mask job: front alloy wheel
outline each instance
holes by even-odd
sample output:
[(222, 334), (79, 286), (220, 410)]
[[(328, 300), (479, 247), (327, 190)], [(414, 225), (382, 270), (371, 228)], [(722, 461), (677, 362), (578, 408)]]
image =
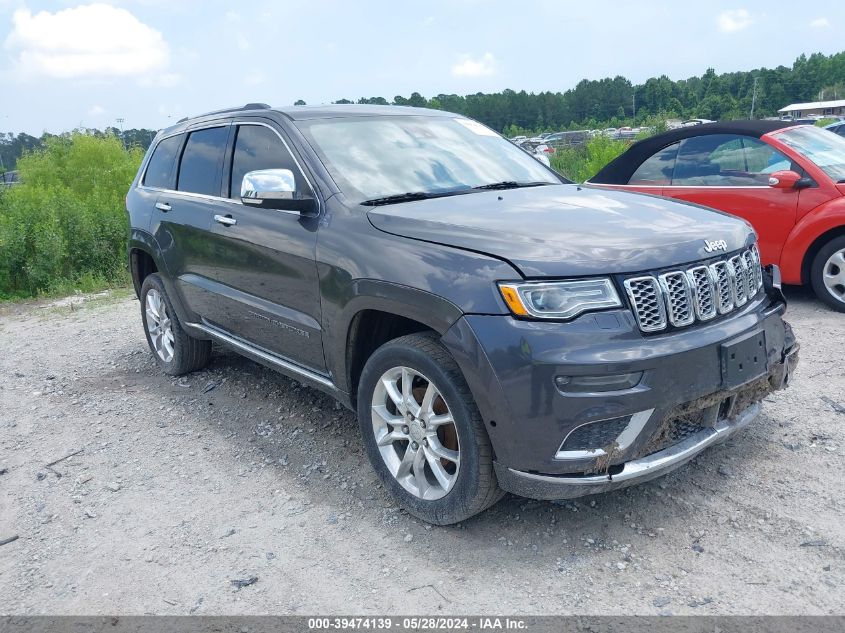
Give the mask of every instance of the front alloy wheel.
[(358, 382), (357, 395), (358, 420), (367, 456), (383, 484), (407, 512), (429, 523), (445, 525), (462, 521), (482, 511), (500, 499), (502, 494), (495, 477), (492, 446), (481, 415), (460, 368), (434, 331), (406, 335), (383, 344), (366, 361)]
[(416, 370), (404, 366), (391, 368), (381, 376), (374, 391), (371, 405), (373, 430), (380, 454), (391, 474), (404, 489), (419, 499), (428, 500), (440, 499), (452, 489), (460, 470), (460, 448), (455, 424), (446, 401), (434, 382)]

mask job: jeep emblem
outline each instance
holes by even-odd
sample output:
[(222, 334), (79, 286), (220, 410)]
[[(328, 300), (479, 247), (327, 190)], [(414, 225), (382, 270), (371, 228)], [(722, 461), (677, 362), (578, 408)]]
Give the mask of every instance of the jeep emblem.
[(725, 240), (704, 240), (705, 244), (704, 250), (708, 253), (721, 250), (722, 251), (727, 251), (727, 244)]

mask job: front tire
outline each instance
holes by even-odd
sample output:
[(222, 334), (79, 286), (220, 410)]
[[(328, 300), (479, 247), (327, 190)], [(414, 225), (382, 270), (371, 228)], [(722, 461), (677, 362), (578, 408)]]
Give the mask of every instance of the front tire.
[(405, 336), (384, 344), (368, 359), (361, 376), (358, 389), (358, 418), (364, 445), (372, 465), (384, 484), (405, 510), (424, 521), (439, 525), (457, 523), (482, 511), (495, 503), (503, 496), (494, 474), (492, 448), (480, 414), (464, 378), (454, 360), (432, 332)]
[(148, 344), (158, 364), (167, 375), (179, 376), (203, 368), (208, 364), (211, 356), (211, 341), (196, 339), (187, 334), (182, 327), (159, 275), (155, 273), (147, 276), (143, 282), (140, 295), (142, 320)]
[(845, 312), (845, 236), (841, 236), (831, 240), (821, 248), (813, 260), (810, 273), (812, 286), (817, 297), (829, 306), (840, 312)]

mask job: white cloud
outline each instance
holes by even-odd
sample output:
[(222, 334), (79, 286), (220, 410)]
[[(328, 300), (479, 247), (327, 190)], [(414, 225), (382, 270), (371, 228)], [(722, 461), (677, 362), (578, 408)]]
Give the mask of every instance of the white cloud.
[(100, 116), (106, 112), (105, 108), (99, 105), (93, 105), (88, 111), (89, 116)]
[(717, 24), (720, 31), (727, 33), (740, 31), (753, 24), (754, 20), (750, 13), (745, 9), (724, 10), (717, 18)]
[(487, 52), (479, 58), (474, 58), (468, 55), (462, 56), (461, 61), (452, 67), (452, 74), (457, 77), (471, 77), (488, 76), (494, 74), (495, 70), (495, 59), (492, 53)]
[(814, 28), (825, 28), (830, 26), (830, 20), (826, 17), (821, 17), (814, 19), (810, 22), (810, 26)]
[(5, 44), (6, 49), (17, 52), (18, 72), (24, 75), (37, 74), (57, 78), (144, 76), (165, 69), (169, 62), (169, 49), (160, 32), (144, 24), (127, 10), (96, 2), (54, 12), (42, 11), (34, 14), (28, 9), (18, 9), (13, 16), (13, 29)]

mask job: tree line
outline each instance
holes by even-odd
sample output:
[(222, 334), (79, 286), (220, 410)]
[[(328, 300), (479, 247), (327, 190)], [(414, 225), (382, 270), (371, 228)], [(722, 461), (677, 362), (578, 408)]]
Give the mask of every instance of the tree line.
[[(718, 120), (749, 118), (753, 100), (755, 118), (776, 115), (778, 109), (791, 103), (828, 99), (845, 98), (845, 51), (829, 55), (817, 54), (799, 56), (792, 65), (718, 74), (710, 67), (703, 75), (675, 81), (663, 75), (636, 85), (622, 76), (597, 80), (582, 80), (575, 87), (563, 92), (548, 91), (536, 93), (510, 90), (494, 93), (478, 93), (467, 95), (441, 94), (428, 98), (415, 91), (408, 97), (398, 95), (389, 100), (384, 97), (363, 97), (356, 100), (343, 99), (333, 102), (340, 104), (354, 103), (426, 107), (447, 110), (471, 117), (509, 135), (529, 131), (614, 127), (662, 118), (702, 118)], [(49, 134), (40, 136), (0, 134), (0, 170), (13, 169), (18, 158), (25, 150), (42, 147)], [(146, 129), (121, 130), (109, 128), (104, 131), (89, 131), (94, 134), (119, 136), (127, 147), (147, 148), (156, 132)], [(294, 105), (306, 105), (302, 99)]]

